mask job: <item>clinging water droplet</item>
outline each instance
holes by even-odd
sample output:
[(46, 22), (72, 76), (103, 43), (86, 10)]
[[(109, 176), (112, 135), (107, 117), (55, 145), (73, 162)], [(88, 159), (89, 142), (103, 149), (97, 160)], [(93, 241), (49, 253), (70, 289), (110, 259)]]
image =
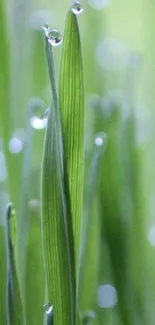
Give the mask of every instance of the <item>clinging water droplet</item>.
[(57, 30), (55, 29), (51, 29), (44, 27), (46, 38), (47, 36), (48, 41), (51, 45), (56, 47), (57, 46), (61, 44), (62, 42), (62, 37), (61, 33)]
[(44, 306), (44, 310), (46, 314), (47, 315), (52, 315), (53, 313), (53, 305), (49, 304), (44, 304), (43, 308)]
[(99, 132), (101, 133), (97, 133), (95, 137), (95, 143), (97, 147), (100, 147), (106, 144), (107, 140), (107, 134), (103, 132)]
[(34, 129), (41, 130), (46, 128), (47, 123), (47, 119), (45, 118), (39, 118), (35, 116), (32, 116), (31, 119), (31, 125)]
[(21, 152), (23, 148), (23, 144), (21, 140), (22, 139), (16, 138), (18, 137), (14, 137), (10, 139), (9, 144), (9, 151), (15, 154), (17, 154)]
[(79, 1), (74, 1), (72, 4), (71, 11), (76, 15), (78, 15), (82, 13), (83, 11), (83, 9)]
[(24, 144), (26, 137), (26, 135), (23, 129), (16, 129), (13, 134), (10, 140), (8, 145), (9, 147), (9, 151), (14, 154), (18, 154), (23, 150)]
[(29, 105), (32, 113), (31, 114), (30, 122), (32, 127), (39, 130), (46, 128), (47, 122), (47, 118), (48, 117), (44, 116), (45, 112), (45, 103), (39, 98), (32, 98), (30, 101)]
[(95, 140), (95, 144), (98, 146), (102, 146), (103, 144), (103, 139), (100, 137), (96, 137)]
[(104, 284), (106, 285), (101, 285), (98, 289), (98, 304), (100, 308), (112, 308), (116, 305), (118, 300), (117, 293), (117, 292), (114, 286), (110, 284)]

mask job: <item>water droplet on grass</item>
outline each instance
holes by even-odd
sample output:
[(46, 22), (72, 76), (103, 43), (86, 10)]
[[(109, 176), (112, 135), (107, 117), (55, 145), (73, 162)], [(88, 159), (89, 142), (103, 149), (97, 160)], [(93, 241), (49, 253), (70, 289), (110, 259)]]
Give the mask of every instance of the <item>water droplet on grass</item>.
[(39, 118), (35, 116), (32, 116), (31, 119), (31, 124), (34, 129), (41, 130), (46, 128), (47, 123), (47, 119), (45, 118), (46, 119)]
[(18, 154), (19, 153), (23, 150), (24, 144), (25, 139), (26, 137), (25, 133), (23, 129), (16, 129), (13, 134), (9, 142), (9, 151), (14, 154)]
[(47, 117), (45, 115), (45, 103), (39, 98), (32, 98), (30, 101), (30, 108), (32, 112), (30, 120), (31, 126), (35, 129), (40, 130), (46, 128), (47, 122)]
[(107, 285), (101, 285), (98, 289), (98, 305), (102, 308), (113, 308), (117, 303), (118, 298), (117, 297), (117, 292), (114, 286), (113, 286), (109, 284), (105, 284)]
[(23, 142), (18, 137), (14, 136), (13, 136), (9, 142), (9, 151), (12, 153), (17, 154), (21, 152), (23, 148)]
[(100, 146), (105, 145), (107, 137), (107, 134), (103, 132), (99, 132), (101, 133), (97, 133), (95, 137), (95, 143), (97, 147), (102, 147)]
[(79, 1), (74, 1), (72, 4), (71, 10), (75, 15), (79, 15), (80, 14), (83, 12), (83, 8)]
[(98, 146), (102, 146), (103, 144), (103, 139), (100, 137), (96, 137), (95, 140), (95, 144)]
[[(62, 42), (62, 37), (61, 33), (57, 30), (55, 29), (51, 29), (47, 28), (45, 31), (45, 27), (44, 27), (46, 38), (47, 36), (48, 41), (51, 45), (57, 47), (55, 46), (59, 46)], [(45, 24), (44, 26), (46, 26)]]
[(46, 314), (47, 315), (52, 315), (53, 313), (53, 305), (49, 304), (44, 304), (43, 308), (44, 306), (44, 310)]

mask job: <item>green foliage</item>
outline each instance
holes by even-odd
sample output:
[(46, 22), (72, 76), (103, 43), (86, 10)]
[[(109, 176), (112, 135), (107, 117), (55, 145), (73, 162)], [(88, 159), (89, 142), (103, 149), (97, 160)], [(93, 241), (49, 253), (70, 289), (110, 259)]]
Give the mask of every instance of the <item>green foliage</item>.
[[(0, 56), (0, 325), (133, 325), (153, 325), (155, 316), (154, 305), (155, 286), (154, 281), (155, 266), (154, 239), (154, 193), (155, 189), (154, 164), (155, 151), (154, 144), (155, 117), (154, 112), (154, 59), (155, 47), (153, 39), (155, 4), (142, 4), (137, 0), (120, 0), (116, 3), (105, 1), (103, 10), (95, 10), (96, 2), (90, 1), (84, 5), (84, 13), (80, 15), (70, 8), (65, 18), (65, 13), (68, 8), (67, 1), (56, 2), (44, 1), (44, 9), (48, 7), (53, 10), (51, 18), (45, 17), (48, 12), (40, 10), (39, 3), (21, 0), (7, 3), (0, 0), (0, 33), (1, 37)], [(54, 47), (49, 39), (48, 28), (44, 23), (51, 23), (53, 28), (60, 27), (64, 29), (62, 45), (58, 47), (60, 39), (56, 37)], [(65, 19), (65, 27), (60, 26)], [(119, 38), (127, 44), (126, 48)], [(58, 13), (55, 20), (54, 11)], [(145, 59), (141, 61), (141, 53)], [(62, 35), (54, 31), (55, 35)]]
[(23, 309), (20, 290), (19, 283), (16, 266), (15, 255), (15, 222), (14, 217), (15, 219), (15, 213), (14, 209), (10, 203), (7, 208), (6, 217), (6, 231), (7, 253), (7, 257), (8, 261), (7, 266), (7, 304), (6, 308), (7, 312), (7, 320), (8, 324), (20, 324), (24, 323), (24, 318)]
[(64, 152), (64, 156), (66, 167), (67, 181), (69, 189), (70, 200), (72, 219), (73, 234), (74, 240), (75, 258), (77, 274), (78, 274), (79, 255), (81, 228), (82, 217), (83, 199), (83, 185), (84, 163), (84, 100), (83, 77), (81, 50), (80, 38), (79, 33), (77, 19), (75, 15), (71, 12), (69, 12), (67, 17), (64, 35), (64, 39), (60, 69), (59, 88), (59, 98), (63, 140)]

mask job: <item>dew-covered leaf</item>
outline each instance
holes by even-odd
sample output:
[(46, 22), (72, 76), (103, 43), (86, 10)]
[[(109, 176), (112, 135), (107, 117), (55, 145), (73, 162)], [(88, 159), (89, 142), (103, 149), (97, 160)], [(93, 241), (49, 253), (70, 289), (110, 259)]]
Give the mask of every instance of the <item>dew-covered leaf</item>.
[(84, 98), (83, 75), (81, 48), (79, 30), (76, 16), (71, 10), (67, 16), (64, 37), (62, 53), (61, 65), (60, 69), (59, 90), (60, 111), (61, 117), (64, 151), (68, 181), (71, 206), (73, 228), (76, 264), (76, 270), (78, 273), (79, 261), (80, 241), (82, 217), (83, 201), (83, 184), (84, 162)]
[(74, 249), (72, 235), (72, 228), (69, 218), (71, 222), (70, 210), (67, 201), (68, 199), (66, 190), (64, 186), (63, 150), (62, 143), (60, 120), (58, 101), (54, 75), (54, 65), (52, 47), (46, 38), (46, 51), (48, 66), (53, 98), (53, 100), (48, 113), (48, 119), (43, 156), (42, 177), (42, 229), (45, 264), (45, 268), (47, 283), (47, 304), (53, 304), (54, 321), (55, 325), (69, 324), (74, 325), (76, 316), (75, 307), (75, 300), (76, 296), (75, 291)]

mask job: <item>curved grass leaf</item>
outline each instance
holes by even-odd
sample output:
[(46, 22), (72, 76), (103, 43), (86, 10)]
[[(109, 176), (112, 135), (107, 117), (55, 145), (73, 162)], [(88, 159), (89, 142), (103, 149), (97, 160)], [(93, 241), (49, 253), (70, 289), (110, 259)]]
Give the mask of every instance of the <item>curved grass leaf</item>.
[(76, 272), (78, 272), (79, 262), (80, 240), (82, 216), (83, 196), (83, 183), (84, 161), (84, 98), (83, 77), (83, 73), (81, 51), (80, 38), (77, 20), (77, 18), (70, 10), (67, 16), (65, 29), (61, 63), (60, 71), (59, 90), (60, 109), (62, 128), (64, 150), (69, 189), (72, 217), (75, 252)]
[(14, 210), (11, 204), (9, 204), (7, 208), (7, 213), (6, 218), (7, 216), (6, 225), (7, 249), (8, 267), (7, 273), (8, 277), (7, 284), (7, 310), (8, 324), (11, 325), (20, 325), (24, 324), (24, 320), (22, 303), (19, 285), (16, 267), (15, 262), (15, 254), (14, 250), (15, 238), (15, 228), (14, 230), (15, 223), (15, 219)]
[(74, 325), (76, 313), (75, 308), (75, 282), (74, 259), (74, 250), (72, 238), (72, 228), (68, 221), (70, 214), (67, 203), (67, 198), (64, 186), (63, 163), (63, 158), (61, 132), (57, 94), (54, 75), (54, 66), (52, 48), (47, 39), (46, 40), (46, 52), (50, 78), (53, 97), (53, 103), (49, 109), (49, 113), (44, 148), (42, 172), (42, 228), (46, 275), (48, 296), (48, 303), (53, 304), (54, 316), (54, 325), (60, 325), (67, 324)]

